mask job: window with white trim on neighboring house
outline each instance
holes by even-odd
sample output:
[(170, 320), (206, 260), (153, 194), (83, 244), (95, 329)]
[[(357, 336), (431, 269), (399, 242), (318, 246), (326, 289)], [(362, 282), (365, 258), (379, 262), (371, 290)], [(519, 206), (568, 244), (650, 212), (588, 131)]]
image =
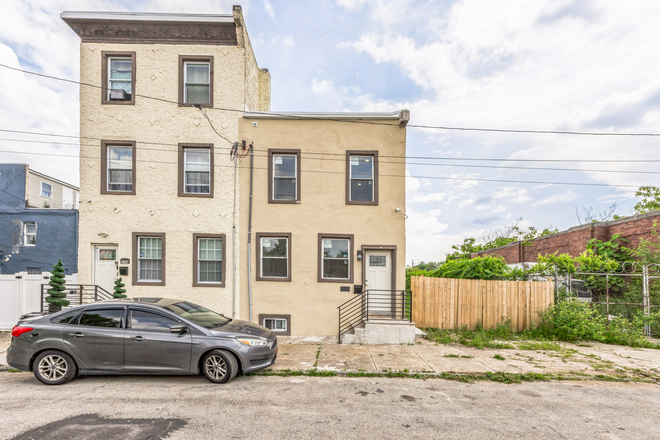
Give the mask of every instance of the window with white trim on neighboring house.
[(23, 243), (26, 246), (36, 246), (37, 227), (37, 223), (33, 222), (27, 222), (23, 224), (23, 234), (24, 238)]
[(273, 154), (273, 167), (272, 200), (297, 200), (297, 168), (298, 156), (295, 154)]
[(283, 318), (264, 318), (262, 324), (265, 327), (273, 331), (280, 332), (287, 332), (287, 320)]
[(346, 280), (350, 279), (350, 252), (351, 240), (347, 238), (322, 238), (322, 247), (321, 278), (326, 279), (337, 279)]
[(278, 279), (290, 279), (289, 268), (289, 237), (276, 237), (260, 236), (259, 242), (260, 250), (260, 271), (259, 276), (262, 280), (271, 278)]
[(41, 196), (44, 197), (48, 198), (52, 198), (52, 185), (46, 182), (41, 181)]

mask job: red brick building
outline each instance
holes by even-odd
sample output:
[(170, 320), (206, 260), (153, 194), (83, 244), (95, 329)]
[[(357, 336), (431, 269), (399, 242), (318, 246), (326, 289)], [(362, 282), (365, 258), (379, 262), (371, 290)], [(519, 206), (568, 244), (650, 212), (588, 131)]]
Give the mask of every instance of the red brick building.
[(594, 238), (604, 241), (609, 240), (613, 235), (618, 234), (630, 241), (624, 246), (634, 248), (638, 246), (640, 238), (651, 239), (654, 223), (660, 223), (660, 210), (650, 212), (627, 217), (623, 219), (579, 225), (558, 233), (538, 238), (526, 246), (520, 241), (514, 242), (507, 245), (471, 254), (473, 258), (480, 256), (502, 256), (508, 264), (512, 264), (537, 261), (538, 255), (554, 254), (557, 250), (560, 254), (567, 253), (574, 257), (578, 256), (587, 249), (587, 243)]

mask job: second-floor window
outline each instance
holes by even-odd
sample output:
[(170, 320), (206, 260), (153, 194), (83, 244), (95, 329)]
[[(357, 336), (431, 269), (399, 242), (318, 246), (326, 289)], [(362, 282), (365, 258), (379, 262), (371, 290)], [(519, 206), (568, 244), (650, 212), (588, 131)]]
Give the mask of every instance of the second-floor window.
[(48, 198), (52, 198), (52, 185), (48, 183), (44, 182), (41, 182), (41, 196), (44, 197)]
[(178, 195), (192, 197), (213, 197), (213, 176), (214, 172), (213, 157), (213, 144), (179, 144), (179, 188)]
[(37, 224), (33, 222), (28, 222), (23, 224), (24, 230), (23, 239), (24, 237), (23, 244), (26, 246), (36, 246)]
[(103, 85), (102, 96), (102, 104), (135, 104), (135, 52), (114, 52), (102, 51), (102, 81)]
[(197, 104), (208, 107), (212, 107), (213, 103), (213, 57), (187, 56), (179, 56), (179, 104), (185, 106), (191, 106)]
[(269, 194), (269, 203), (299, 203), (301, 199), (300, 194), (301, 186), (300, 177), (301, 173), (300, 166), (300, 150), (291, 149), (281, 150), (275, 150), (271, 149), (268, 151), (269, 157), (269, 184), (268, 188)]
[(373, 151), (349, 151), (347, 154), (347, 184), (346, 204), (357, 204), (378, 205), (378, 175), (377, 152)]
[(135, 142), (124, 142), (102, 141), (102, 165), (101, 194), (135, 194), (136, 161), (135, 154)]

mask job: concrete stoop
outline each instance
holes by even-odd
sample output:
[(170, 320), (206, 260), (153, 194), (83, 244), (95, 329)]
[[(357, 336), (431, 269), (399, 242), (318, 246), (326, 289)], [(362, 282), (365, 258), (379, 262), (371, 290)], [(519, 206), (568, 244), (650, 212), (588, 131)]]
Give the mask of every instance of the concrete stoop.
[(353, 328), (353, 333), (347, 333), (342, 335), (341, 342), (343, 344), (386, 345), (415, 344), (415, 339), (416, 328), (414, 323), (406, 320), (372, 320), (374, 319), (363, 322), (360, 327)]

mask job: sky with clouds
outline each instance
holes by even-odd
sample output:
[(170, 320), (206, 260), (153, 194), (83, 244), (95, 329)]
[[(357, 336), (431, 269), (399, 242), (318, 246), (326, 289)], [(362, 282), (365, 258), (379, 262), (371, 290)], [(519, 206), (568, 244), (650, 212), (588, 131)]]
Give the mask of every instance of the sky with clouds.
[[(445, 126), (605, 132), (660, 132), (660, 62), (657, 55), (660, 2), (652, 0), (344, 0), (251, 0), (241, 2), (258, 63), (272, 72), (272, 110), (329, 111), (392, 111), (403, 108), (411, 109), (411, 124)], [(616, 201), (618, 214), (627, 215), (635, 202), (633, 185), (658, 185), (655, 163), (587, 162), (601, 160), (659, 160), (660, 137), (580, 136), (460, 131), (408, 128), (407, 153), (411, 156), (436, 159), (408, 159), (407, 200), (407, 261), (439, 260), (466, 236), (477, 237), (522, 217), (524, 226), (568, 228), (578, 223), (575, 211), (587, 206), (600, 213)], [(58, 16), (63, 10), (81, 10), (231, 13), (232, 0), (6, 0), (0, 18), (0, 63), (74, 80), (79, 77), (78, 38)], [(78, 86), (29, 76), (0, 68), (0, 128), (77, 135), (79, 119)], [(6, 139), (40, 139), (0, 132), (0, 162), (24, 162), (41, 172), (78, 184), (77, 139), (61, 138), (58, 145), (18, 142)], [(540, 183), (488, 182), (457, 179), (532, 181)], [(541, 182), (600, 184), (596, 186), (547, 184)], [(62, 156), (39, 156), (40, 151)], [(542, 159), (559, 162), (523, 162)]]

